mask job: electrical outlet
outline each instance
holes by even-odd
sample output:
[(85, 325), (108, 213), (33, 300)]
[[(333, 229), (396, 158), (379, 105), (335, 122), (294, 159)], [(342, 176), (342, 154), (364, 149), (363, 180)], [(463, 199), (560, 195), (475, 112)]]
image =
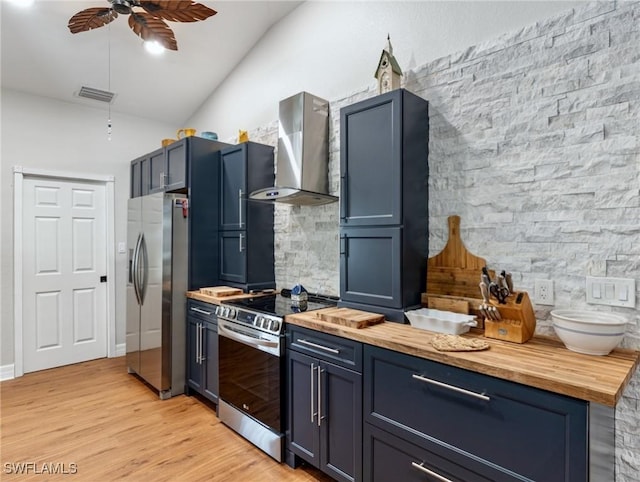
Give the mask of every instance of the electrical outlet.
[(553, 280), (535, 280), (534, 293), (535, 299), (535, 303), (541, 305), (554, 305), (554, 285)]

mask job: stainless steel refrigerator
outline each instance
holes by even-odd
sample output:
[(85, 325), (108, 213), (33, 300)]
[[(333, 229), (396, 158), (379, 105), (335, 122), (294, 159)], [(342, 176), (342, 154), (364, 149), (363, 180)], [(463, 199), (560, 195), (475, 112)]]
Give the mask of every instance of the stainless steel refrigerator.
[(188, 262), (188, 230), (186, 205), (183, 209), (184, 195), (159, 193), (128, 200), (128, 263), (126, 353), (128, 372), (136, 374), (158, 391), (162, 400), (184, 392), (185, 374), (185, 294), (187, 290)]

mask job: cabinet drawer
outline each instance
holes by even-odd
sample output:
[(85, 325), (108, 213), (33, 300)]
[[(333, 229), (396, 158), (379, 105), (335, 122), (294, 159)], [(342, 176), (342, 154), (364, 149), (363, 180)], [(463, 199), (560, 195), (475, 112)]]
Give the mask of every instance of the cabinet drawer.
[(287, 348), (311, 355), (323, 360), (331, 362), (335, 364), (362, 373), (362, 344), (358, 342), (308, 329), (288, 324), (286, 327), (286, 338)]
[(446, 481), (472, 482), (507, 481), (520, 480), (502, 472), (496, 468), (488, 466), (479, 461), (448, 449), (438, 444), (431, 442), (417, 446), (369, 424), (365, 424), (363, 445), (364, 451), (364, 459), (371, 462), (364, 464), (364, 480), (374, 482), (385, 482), (394, 480), (405, 482), (422, 482), (435, 480)]
[(215, 313), (216, 305), (212, 304), (191, 299), (187, 299), (187, 316), (191, 316), (199, 319), (204, 321), (208, 321), (217, 325), (217, 317)]
[(366, 345), (365, 350), (364, 410), (365, 420), (417, 444), (429, 439), (441, 441), (455, 448), (534, 480), (555, 481), (586, 480), (588, 407), (586, 402), (418, 358)]

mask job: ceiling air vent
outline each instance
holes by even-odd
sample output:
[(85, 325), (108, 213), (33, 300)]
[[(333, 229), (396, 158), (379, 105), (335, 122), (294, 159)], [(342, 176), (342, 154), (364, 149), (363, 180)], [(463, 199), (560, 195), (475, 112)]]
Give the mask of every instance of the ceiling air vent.
[(85, 86), (82, 86), (77, 94), (78, 97), (82, 97), (102, 102), (111, 103), (111, 102), (115, 96), (115, 93)]

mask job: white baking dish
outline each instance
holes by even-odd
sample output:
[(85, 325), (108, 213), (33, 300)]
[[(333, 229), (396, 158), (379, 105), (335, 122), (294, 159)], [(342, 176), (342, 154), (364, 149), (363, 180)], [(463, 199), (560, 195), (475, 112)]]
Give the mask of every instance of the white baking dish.
[(440, 333), (451, 334), (461, 334), (469, 331), (470, 327), (478, 326), (474, 315), (466, 315), (452, 312), (426, 308), (406, 311), (405, 314), (411, 325), (417, 328)]

